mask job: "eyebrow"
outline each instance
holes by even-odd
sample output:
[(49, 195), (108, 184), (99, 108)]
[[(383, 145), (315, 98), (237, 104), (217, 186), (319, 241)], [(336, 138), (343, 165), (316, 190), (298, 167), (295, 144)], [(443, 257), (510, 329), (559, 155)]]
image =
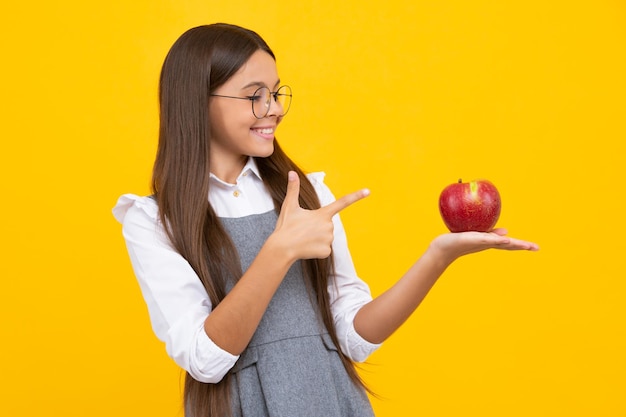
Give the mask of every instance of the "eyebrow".
[[(241, 88), (244, 89), (255, 86), (259, 88), (262, 87), (266, 87), (268, 86), (264, 83), (260, 81), (253, 81)], [(275, 83), (274, 88), (278, 87), (280, 83), (280, 79)]]

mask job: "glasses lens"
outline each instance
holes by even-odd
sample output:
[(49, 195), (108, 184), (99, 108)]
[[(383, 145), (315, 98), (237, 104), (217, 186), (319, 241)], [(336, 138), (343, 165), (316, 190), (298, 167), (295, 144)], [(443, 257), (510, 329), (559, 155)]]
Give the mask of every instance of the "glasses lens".
[(256, 118), (262, 119), (268, 114), (270, 106), (270, 97), (271, 97), (269, 88), (265, 87), (261, 87), (254, 92), (252, 103), (253, 113)]
[(262, 119), (269, 113), (271, 106), (271, 100), (275, 97), (277, 105), (280, 105), (281, 111), (280, 116), (285, 115), (290, 108), (292, 96), (291, 88), (288, 86), (281, 86), (276, 93), (272, 93), (268, 87), (262, 87), (256, 90), (253, 96), (252, 105), (253, 114), (257, 118)]
[(289, 110), (291, 104), (292, 98), (292, 92), (290, 87), (286, 85), (279, 87), (276, 93), (276, 98), (277, 102), (281, 105), (282, 109), (282, 115), (286, 115)]

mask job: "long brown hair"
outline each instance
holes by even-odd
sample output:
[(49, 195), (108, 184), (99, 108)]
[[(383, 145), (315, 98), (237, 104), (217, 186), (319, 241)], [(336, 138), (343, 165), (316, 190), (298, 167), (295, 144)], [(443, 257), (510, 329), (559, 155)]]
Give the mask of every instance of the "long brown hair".
[[(258, 34), (242, 27), (221, 23), (196, 27), (185, 32), (172, 46), (162, 67), (159, 92), (160, 112), (159, 144), (153, 172), (152, 187), (159, 209), (160, 219), (173, 246), (190, 264), (203, 284), (214, 307), (226, 296), (225, 283), (230, 278), (238, 279), (242, 274), (237, 251), (208, 201), (210, 166), (210, 140), (209, 95), (236, 73), (255, 51), (262, 50), (275, 57), (268, 45)], [(304, 174), (274, 141), (274, 153), (266, 158), (256, 158), (260, 173), (278, 212), (286, 194), (288, 170), (297, 171), (301, 181), (300, 206), (309, 209), (320, 208), (320, 202), (313, 187)], [(219, 417), (231, 415), (229, 372), (218, 384), (208, 384), (197, 381), (187, 373), (185, 380), (184, 403), (185, 412), (194, 417)], [(332, 317), (327, 286), (332, 276), (332, 256), (325, 259), (303, 260), (303, 271), (313, 290), (325, 325), (335, 345), (339, 346)], [(355, 384), (364, 386), (352, 362), (338, 349), (343, 364)]]

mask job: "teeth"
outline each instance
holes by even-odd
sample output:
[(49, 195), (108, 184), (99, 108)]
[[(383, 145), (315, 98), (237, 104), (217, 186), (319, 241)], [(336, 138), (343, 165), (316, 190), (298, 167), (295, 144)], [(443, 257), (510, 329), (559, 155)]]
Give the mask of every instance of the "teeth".
[(274, 130), (273, 128), (265, 128), (261, 129), (255, 129), (259, 132), (263, 134), (271, 134), (275, 131)]

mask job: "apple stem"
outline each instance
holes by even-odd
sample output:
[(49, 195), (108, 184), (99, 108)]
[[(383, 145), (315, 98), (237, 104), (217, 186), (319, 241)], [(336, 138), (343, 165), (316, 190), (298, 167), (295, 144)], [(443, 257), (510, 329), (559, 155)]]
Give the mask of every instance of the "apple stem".
[(460, 178), (458, 181), (458, 183), (462, 183), (462, 179)]

